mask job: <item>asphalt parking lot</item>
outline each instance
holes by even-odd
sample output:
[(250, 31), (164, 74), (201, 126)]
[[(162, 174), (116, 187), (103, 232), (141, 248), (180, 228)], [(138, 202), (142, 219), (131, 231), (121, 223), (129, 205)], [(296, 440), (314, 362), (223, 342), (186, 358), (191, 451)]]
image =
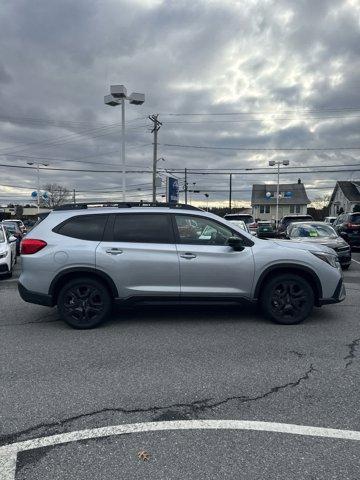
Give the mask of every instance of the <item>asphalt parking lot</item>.
[[(16, 281), (19, 269), (11, 280), (0, 280), (0, 356), (1, 360), (0, 419), (0, 480), (137, 479), (360, 479), (360, 434), (349, 440), (348, 430), (360, 432), (360, 252), (356, 252), (350, 270), (344, 273), (347, 297), (344, 303), (317, 308), (309, 321), (297, 326), (281, 326), (267, 322), (254, 307), (223, 307), (145, 308), (115, 312), (109, 322), (97, 330), (74, 331), (59, 320), (56, 310), (24, 303), (18, 295)], [(154, 422), (170, 422), (167, 429), (153, 430)], [(56, 434), (60, 435), (51, 441), (38, 439)], [(14, 450), (6, 446), (28, 441)], [(306, 431), (305, 426), (318, 428)]]

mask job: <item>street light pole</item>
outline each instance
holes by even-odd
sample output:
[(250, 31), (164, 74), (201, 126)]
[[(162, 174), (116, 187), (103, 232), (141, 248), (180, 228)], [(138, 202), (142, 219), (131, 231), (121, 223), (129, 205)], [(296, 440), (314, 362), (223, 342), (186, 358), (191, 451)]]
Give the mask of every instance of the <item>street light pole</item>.
[(126, 170), (125, 149), (125, 101), (124, 97), (121, 98), (122, 116), (122, 146), (121, 150), (122, 164), (122, 199), (124, 203), (126, 200)]
[(279, 199), (280, 191), (279, 193), (280, 179), (280, 165), (284, 165), (285, 166), (289, 165), (289, 160), (277, 161), (272, 160), (270, 161), (269, 162), (269, 166), (277, 166), (277, 180), (276, 201), (276, 217), (275, 222), (276, 227), (278, 226), (279, 214)]
[(279, 213), (279, 193), (280, 175), (280, 162), (277, 162), (277, 186), (276, 205), (276, 226), (278, 225)]
[(126, 199), (126, 167), (125, 144), (125, 100), (128, 100), (131, 104), (138, 105), (142, 105), (145, 100), (145, 95), (141, 93), (132, 92), (130, 96), (127, 96), (127, 91), (124, 85), (110, 85), (110, 95), (104, 96), (104, 104), (111, 106), (116, 106), (121, 105), (122, 113), (122, 141), (121, 150), (122, 172), (122, 198), (125, 203)]
[(36, 165), (37, 171), (37, 210), (39, 214), (40, 208), (40, 165), (47, 167), (46, 166), (50, 165), (48, 164), (37, 162), (27, 162), (28, 165)]

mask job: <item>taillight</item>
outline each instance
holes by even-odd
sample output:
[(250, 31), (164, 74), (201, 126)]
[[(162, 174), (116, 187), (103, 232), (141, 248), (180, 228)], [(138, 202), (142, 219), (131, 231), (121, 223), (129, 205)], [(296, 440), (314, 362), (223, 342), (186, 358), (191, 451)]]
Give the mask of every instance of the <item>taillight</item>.
[(360, 225), (359, 224), (355, 224), (350, 222), (347, 224), (347, 228), (352, 229), (356, 229), (360, 227)]
[(28, 239), (24, 238), (21, 243), (21, 254), (24, 255), (28, 255), (37, 253), (39, 251), (44, 248), (47, 244), (45, 241), (36, 239)]

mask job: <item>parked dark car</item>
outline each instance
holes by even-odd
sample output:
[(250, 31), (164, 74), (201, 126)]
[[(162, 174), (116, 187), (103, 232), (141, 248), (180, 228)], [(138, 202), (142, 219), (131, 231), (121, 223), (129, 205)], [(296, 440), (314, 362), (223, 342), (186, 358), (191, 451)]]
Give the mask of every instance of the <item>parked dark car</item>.
[(343, 269), (348, 269), (351, 263), (351, 251), (350, 247), (346, 241), (338, 235), (332, 226), (323, 222), (294, 222), (289, 225), (286, 234), (286, 238), (294, 241), (301, 242), (321, 244), (333, 249), (337, 254), (339, 262)]
[(313, 217), (311, 215), (307, 214), (292, 214), (284, 216), (280, 219), (277, 230), (278, 234), (285, 234), (287, 227), (291, 224), (289, 223), (298, 222), (304, 222), (313, 221)]
[(337, 233), (352, 247), (360, 247), (360, 212), (355, 213), (346, 213), (340, 214), (333, 224), (333, 226)]
[(259, 221), (257, 225), (256, 233), (258, 238), (273, 238), (278, 235), (277, 234), (277, 233), (270, 221)]

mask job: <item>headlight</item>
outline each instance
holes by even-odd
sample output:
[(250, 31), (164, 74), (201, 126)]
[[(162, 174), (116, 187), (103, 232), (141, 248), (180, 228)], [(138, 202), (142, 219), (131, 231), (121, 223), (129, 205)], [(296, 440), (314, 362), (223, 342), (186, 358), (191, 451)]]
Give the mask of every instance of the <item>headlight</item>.
[(8, 251), (4, 251), (6, 252), (0, 252), (0, 259), (3, 258), (4, 258), (8, 255)]
[(324, 261), (330, 265), (335, 268), (338, 268), (339, 265), (338, 258), (336, 255), (329, 253), (318, 251), (311, 251), (312, 254)]

